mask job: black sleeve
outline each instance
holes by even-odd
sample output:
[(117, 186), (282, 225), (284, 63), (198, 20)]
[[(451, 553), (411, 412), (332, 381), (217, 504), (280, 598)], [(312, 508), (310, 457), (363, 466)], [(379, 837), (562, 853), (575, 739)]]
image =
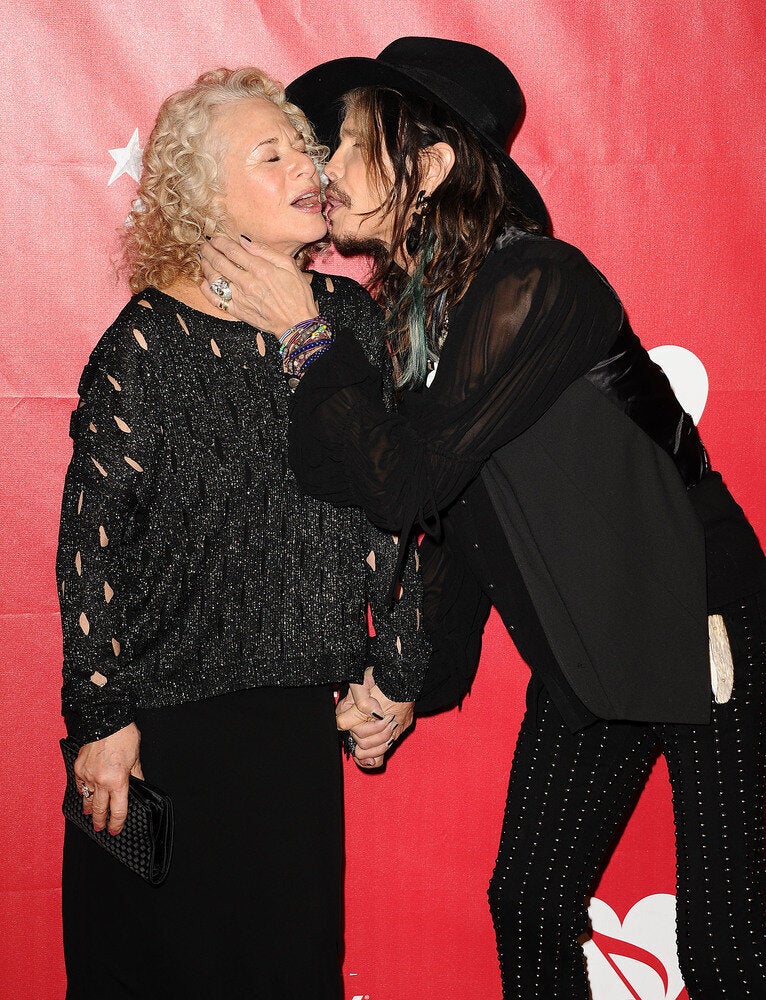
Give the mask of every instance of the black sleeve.
[[(370, 661), (377, 684), (390, 700), (402, 702), (414, 700), (420, 690), (429, 657), (430, 646), (423, 627), (422, 586), (419, 571), (419, 553), (414, 541), (400, 540), (397, 535), (379, 529), (367, 523), (367, 595), (375, 635), (370, 642)], [(321, 309), (327, 312), (339, 329), (351, 329), (367, 360), (380, 376), (381, 399), (387, 411), (393, 408), (392, 365), (386, 348), (383, 313), (365, 289), (349, 278), (315, 274), (315, 293)], [(391, 581), (395, 578), (395, 588), (391, 596)], [(362, 681), (362, 671), (353, 680)], [(406, 554), (399, 549), (406, 546)]]
[[(420, 691), (429, 659), (430, 644), (423, 625), (423, 588), (419, 571), (420, 555), (414, 539), (404, 540), (369, 525), (368, 582), (368, 599), (375, 635), (371, 642), (371, 661), (376, 682), (388, 699), (399, 702), (414, 701)], [(388, 600), (389, 586), (400, 556), (399, 548), (402, 544), (408, 546), (401, 577), (397, 582), (393, 605)]]
[(366, 289), (354, 280), (343, 276), (315, 274), (312, 286), (321, 313), (326, 314), (335, 331), (346, 331), (353, 336), (370, 365), (382, 380), (383, 398), (386, 409), (393, 409), (393, 375), (391, 359), (386, 345), (384, 312)]
[(81, 743), (91, 742), (113, 733), (133, 720), (136, 706), (136, 680), (122, 630), (126, 588), (122, 541), (133, 511), (150, 488), (153, 465), (161, 433), (158, 408), (151, 403), (150, 353), (157, 350), (149, 320), (124, 315), (101, 340), (84, 372), (79, 386), (80, 402), (72, 416), (71, 431), (75, 449), (65, 479), (57, 560), (57, 576), (62, 622), (64, 652), (62, 702), (68, 733)]
[(469, 570), (447, 544), (436, 544), (426, 535), (421, 545), (421, 568), (424, 590), (423, 604), (425, 629), (431, 642), (432, 652), (415, 708), (418, 714), (428, 714), (448, 709), (460, 704), (471, 687), (479, 661), (483, 631), (490, 608), (490, 602)]
[(361, 506), (373, 522), (387, 530), (400, 531), (416, 520), (426, 529), (431, 518), (458, 496), (493, 452), (532, 425), (572, 382), (603, 358), (618, 333), (623, 311), (612, 289), (579, 251), (556, 241), (540, 241), (538, 252), (522, 254), (510, 249), (489, 256), (465, 297), (450, 317), (450, 327), (435, 378), (428, 393), (404, 395), (397, 413), (390, 413), (381, 405), (379, 376), (348, 329), (338, 330), (334, 347), (314, 365), (291, 400), (291, 463), (305, 491), (340, 506)]

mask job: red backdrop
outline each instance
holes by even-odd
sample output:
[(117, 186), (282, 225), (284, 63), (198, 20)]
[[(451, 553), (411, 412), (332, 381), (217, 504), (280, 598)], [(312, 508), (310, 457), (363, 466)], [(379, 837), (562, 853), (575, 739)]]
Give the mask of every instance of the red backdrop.
[[(135, 191), (131, 136), (142, 146), (162, 98), (209, 67), (255, 63), (286, 80), (325, 58), (375, 53), (399, 34), (443, 35), (485, 45), (507, 61), (524, 87), (529, 111), (514, 152), (544, 193), (558, 235), (579, 244), (616, 286), (646, 346), (677, 345), (695, 353), (709, 376), (709, 397), (700, 425), (711, 455), (763, 538), (766, 510), (759, 491), (764, 469), (762, 309), (766, 284), (763, 107), (766, 91), (763, 0), (713, 5), (700, 0), (457, 0), (403, 0), (381, 12), (344, 0), (249, 3), (242, 0), (139, 2), (5, 0), (0, 21), (4, 93), (1, 103), (4, 213), (0, 404), (2, 486), (0, 748), (3, 799), (0, 811), (0, 996), (44, 1000), (64, 996), (60, 930), (61, 767), (58, 759), (60, 638), (53, 568), (60, 489), (70, 449), (66, 431), (80, 371), (92, 346), (128, 295), (112, 269), (118, 229)], [(527, 672), (496, 620), (489, 621), (478, 680), (462, 711), (421, 722), (381, 776), (347, 770), (347, 1000), (499, 1000), (500, 988), (486, 896)], [(601, 883), (592, 911), (596, 929), (644, 950), (608, 955), (589, 945), (595, 1000), (675, 1000), (684, 994), (673, 956), (673, 835), (666, 770), (659, 764)], [(674, 376), (704, 396), (704, 375), (683, 362)]]

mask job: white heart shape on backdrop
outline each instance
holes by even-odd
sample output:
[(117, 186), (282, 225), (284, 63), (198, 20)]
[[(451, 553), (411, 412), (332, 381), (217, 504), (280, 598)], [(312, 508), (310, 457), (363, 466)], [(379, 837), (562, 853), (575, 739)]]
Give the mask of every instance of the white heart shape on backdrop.
[(648, 352), (653, 361), (663, 369), (681, 405), (692, 417), (696, 425), (704, 410), (708, 396), (709, 382), (706, 370), (700, 359), (692, 352), (685, 348), (673, 345), (664, 345), (653, 348)]
[(612, 908), (601, 899), (593, 897), (589, 909), (593, 938), (582, 946), (586, 956), (593, 1000), (676, 1000), (685, 987), (678, 963), (676, 945), (675, 896), (668, 894), (652, 894), (638, 901), (621, 922)]

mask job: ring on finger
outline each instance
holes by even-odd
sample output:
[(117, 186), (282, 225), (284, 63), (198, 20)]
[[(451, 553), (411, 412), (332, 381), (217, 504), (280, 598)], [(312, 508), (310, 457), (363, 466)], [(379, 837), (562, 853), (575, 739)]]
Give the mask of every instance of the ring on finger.
[(84, 784), (81, 789), (81, 793), (82, 797), (86, 800), (90, 798), (94, 795), (94, 791), (89, 788)]
[(345, 737), (346, 752), (350, 756), (354, 758), (358, 743), (350, 732), (346, 732)]
[(225, 312), (229, 312), (230, 302), (229, 300), (220, 299), (218, 303), (218, 307)]
[(232, 293), (229, 282), (224, 277), (220, 277), (209, 283), (210, 290), (224, 302), (229, 303), (232, 298)]

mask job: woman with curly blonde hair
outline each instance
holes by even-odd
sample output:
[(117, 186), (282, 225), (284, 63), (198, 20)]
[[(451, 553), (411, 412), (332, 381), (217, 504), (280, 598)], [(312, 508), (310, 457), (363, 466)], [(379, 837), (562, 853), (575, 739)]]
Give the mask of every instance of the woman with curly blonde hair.
[[(98, 997), (240, 998), (341, 998), (340, 962), (342, 836), (340, 763), (333, 694), (344, 683), (363, 684), (374, 666), (379, 692), (377, 719), (368, 723), (371, 747), (394, 740), (396, 705), (413, 699), (420, 686), (429, 650), (420, 630), (420, 589), (410, 554), (397, 606), (390, 611), (385, 592), (399, 553), (391, 536), (372, 529), (361, 514), (302, 497), (287, 463), (288, 400), (306, 368), (330, 346), (330, 328), (353, 327), (391, 396), (391, 374), (377, 313), (366, 293), (351, 280), (301, 271), (308, 292), (306, 314), (277, 340), (228, 315), (234, 291), (220, 276), (203, 292), (198, 250), (203, 239), (218, 232), (280, 251), (302, 266), (325, 233), (319, 174), (324, 153), (302, 112), (286, 101), (282, 87), (257, 69), (211, 71), (164, 103), (145, 150), (142, 180), (124, 240), (132, 298), (97, 344), (82, 376), (71, 431), (75, 447), (64, 490), (57, 570), (64, 642), (63, 710), (68, 732), (79, 748), (74, 775), (96, 838), (67, 823), (63, 877), (63, 912), (69, 1000)], [(99, 846), (98, 838), (120, 837), (129, 808), (128, 779), (145, 775), (173, 802), (175, 830), (170, 873), (162, 886), (150, 886)], [(376, 638), (367, 635), (365, 609), (371, 606)], [(367, 742), (362, 739), (357, 763), (367, 762)]]

